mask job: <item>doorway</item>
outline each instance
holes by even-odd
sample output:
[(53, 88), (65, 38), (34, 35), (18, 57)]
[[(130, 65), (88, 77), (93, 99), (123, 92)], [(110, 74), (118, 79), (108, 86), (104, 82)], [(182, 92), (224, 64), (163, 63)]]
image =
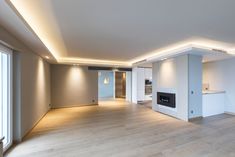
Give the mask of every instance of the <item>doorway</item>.
[(113, 99), (115, 95), (114, 92), (115, 87), (114, 84), (114, 72), (112, 71), (108, 71), (100, 70), (98, 73), (98, 99), (101, 100), (109, 100)]
[(126, 72), (115, 72), (115, 98), (124, 99), (126, 99)]
[(132, 75), (131, 71), (121, 71), (109, 70), (111, 71), (103, 70), (99, 70), (98, 73), (98, 97), (99, 101), (112, 100), (119, 100), (130, 101), (131, 103), (132, 93)]

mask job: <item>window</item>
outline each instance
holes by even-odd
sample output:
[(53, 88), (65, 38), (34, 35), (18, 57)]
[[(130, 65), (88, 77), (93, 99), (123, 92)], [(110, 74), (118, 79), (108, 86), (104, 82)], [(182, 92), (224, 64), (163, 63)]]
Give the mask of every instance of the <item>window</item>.
[(12, 96), (11, 91), (12, 93), (11, 87), (12, 89), (12, 72), (11, 68), (12, 68), (11, 62), (12, 54), (11, 50), (1, 45), (0, 46), (0, 138), (3, 137), (4, 137), (3, 143), (3, 147), (4, 151), (8, 148), (9, 148), (12, 143)]

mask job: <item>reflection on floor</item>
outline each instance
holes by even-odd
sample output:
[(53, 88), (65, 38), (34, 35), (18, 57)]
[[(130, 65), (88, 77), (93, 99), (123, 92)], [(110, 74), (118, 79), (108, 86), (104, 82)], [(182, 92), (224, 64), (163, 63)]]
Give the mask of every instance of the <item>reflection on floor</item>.
[(235, 156), (235, 117), (226, 115), (210, 117), (202, 121), (197, 121), (189, 123), (155, 112), (141, 105), (130, 104), (124, 101), (102, 101), (99, 106), (91, 106), (68, 108), (58, 109), (50, 111), (26, 138), (23, 142), (12, 149), (7, 157), (75, 157), (79, 156), (84, 157), (108, 157), (112, 156), (119, 157), (132, 156), (134, 157), (139, 156), (143, 157), (147, 156), (160, 157), (200, 157), (204, 156), (208, 157)]
[(142, 105), (150, 109), (152, 109), (152, 101), (150, 100), (146, 101), (140, 102), (137, 104)]

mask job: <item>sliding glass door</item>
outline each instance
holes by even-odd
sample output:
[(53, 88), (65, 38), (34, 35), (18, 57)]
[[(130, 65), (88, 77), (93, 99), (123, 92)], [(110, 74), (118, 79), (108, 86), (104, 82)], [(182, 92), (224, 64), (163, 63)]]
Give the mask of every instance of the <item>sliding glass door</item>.
[(4, 151), (12, 144), (12, 89), (12, 65), (11, 61), (12, 55), (11, 50), (1, 45), (0, 46), (0, 138), (4, 137), (3, 143)]

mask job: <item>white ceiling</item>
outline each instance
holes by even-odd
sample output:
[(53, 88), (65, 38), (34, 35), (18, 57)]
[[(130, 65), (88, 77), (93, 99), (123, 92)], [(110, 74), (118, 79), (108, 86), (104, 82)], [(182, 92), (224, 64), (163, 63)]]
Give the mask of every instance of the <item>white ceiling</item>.
[[(235, 12), (235, 0), (182, 0), (178, 1), (168, 0), (76, 0), (40, 0), (36, 1), (24, 0), (12, 0), (17, 10), (20, 8), (24, 11), (27, 17), (26, 22), (32, 22), (34, 26), (30, 25), (35, 32), (48, 48), (49, 45), (52, 54), (59, 58), (82, 58), (126, 62), (130, 61), (160, 49), (186, 41), (200, 41), (213, 42), (214, 45), (231, 49), (235, 48), (235, 22), (234, 18)], [(25, 25), (14, 13), (8, 6), (4, 0), (0, 0), (0, 23), (7, 29), (14, 34), (33, 50), (40, 54), (46, 54), (47, 50), (43, 44)]]

